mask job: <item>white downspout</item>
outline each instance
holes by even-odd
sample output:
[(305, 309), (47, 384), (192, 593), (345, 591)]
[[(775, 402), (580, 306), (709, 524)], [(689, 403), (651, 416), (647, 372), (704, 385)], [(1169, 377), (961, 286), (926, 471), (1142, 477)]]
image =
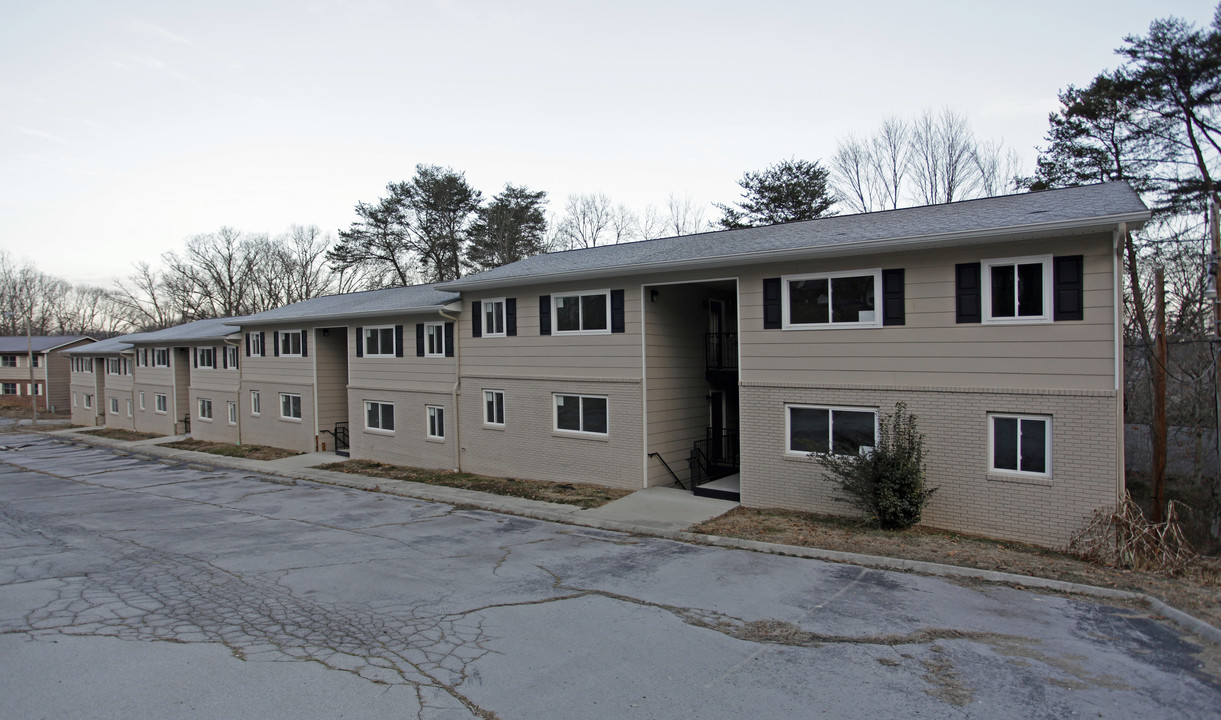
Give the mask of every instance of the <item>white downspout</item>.
[(1117, 483), (1116, 492), (1117, 502), (1121, 502), (1125, 495), (1126, 488), (1125, 467), (1125, 440), (1124, 409), (1125, 391), (1123, 377), (1124, 350), (1123, 345), (1123, 310), (1124, 306), (1123, 267), (1127, 230), (1126, 223), (1120, 223), (1113, 234), (1113, 274), (1114, 296), (1115, 387), (1117, 395)]
[(454, 369), (455, 377), (451, 392), (453, 414), (454, 418), (454, 453), (455, 457), (454, 472), (461, 472), (461, 441), (459, 399), (461, 392), (461, 364), (459, 321), (457, 317), (448, 314), (444, 308), (437, 310), (441, 316), (454, 323), (454, 355), (455, 365)]

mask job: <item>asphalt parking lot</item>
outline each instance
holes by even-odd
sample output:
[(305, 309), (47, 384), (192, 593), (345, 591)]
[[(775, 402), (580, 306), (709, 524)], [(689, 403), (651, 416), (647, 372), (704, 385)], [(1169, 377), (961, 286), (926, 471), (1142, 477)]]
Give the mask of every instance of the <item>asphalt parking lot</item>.
[(160, 463), (30, 435), (0, 437), (0, 718), (179, 718), (739, 718), (743, 717), (1216, 718), (1221, 715), (1218, 651), (1140, 609), (1075, 597), (690, 544), (538, 521), (478, 510), (238, 472)]

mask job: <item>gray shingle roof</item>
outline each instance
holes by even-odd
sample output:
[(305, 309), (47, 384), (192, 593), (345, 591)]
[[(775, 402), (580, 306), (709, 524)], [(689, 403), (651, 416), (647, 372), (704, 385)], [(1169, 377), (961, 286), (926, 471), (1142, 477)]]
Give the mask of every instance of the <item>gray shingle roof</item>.
[(133, 336), (129, 336), (135, 344), (162, 344), (187, 343), (196, 341), (222, 340), (228, 335), (239, 332), (239, 327), (233, 318), (215, 318), (196, 321)]
[(114, 355), (132, 348), (131, 340), (145, 334), (137, 333), (107, 339), (74, 348), (61, 351), (63, 355), (95, 356), (104, 355)]
[(365, 317), (436, 310), (459, 299), (458, 294), (437, 290), (434, 285), (416, 285), (411, 286), (319, 297), (279, 308), (238, 318), (232, 318), (229, 322), (243, 326)]
[(26, 353), (31, 345), (34, 352), (46, 352), (83, 339), (92, 339), (84, 335), (58, 336), (34, 336), (28, 339), (23, 335), (18, 336), (0, 336), (0, 353)]
[(583, 277), (608, 276), (704, 266), (744, 264), (807, 256), (877, 252), (938, 243), (948, 245), (1057, 231), (1069, 233), (1112, 226), (1119, 222), (1140, 223), (1147, 219), (1150, 213), (1137, 194), (1125, 183), (1116, 182), (863, 214), (841, 216), (770, 226), (666, 238), (541, 255), (439, 285), (444, 290), (458, 290), (511, 285), (558, 276)]

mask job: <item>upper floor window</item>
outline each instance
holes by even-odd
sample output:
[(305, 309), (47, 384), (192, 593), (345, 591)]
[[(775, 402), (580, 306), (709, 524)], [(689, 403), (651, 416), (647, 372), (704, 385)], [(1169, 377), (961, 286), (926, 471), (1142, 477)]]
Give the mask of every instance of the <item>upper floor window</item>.
[(279, 337), (279, 356), (298, 357), (304, 356), (304, 332), (295, 330), (293, 331), (282, 331), (278, 333)]
[(33, 368), (38, 368), (40, 365), (40, 355), (34, 354), (31, 359)]
[(877, 300), (881, 286), (881, 269), (874, 270), (837, 272), (783, 277), (782, 286), (783, 328), (846, 327), (881, 327), (881, 317), (877, 310)]
[(445, 335), (445, 323), (424, 323), (425, 343), (424, 357), (444, 357), (446, 354)]
[(154, 348), (153, 352), (154, 358), (153, 363), (155, 367), (169, 367), (169, 348)]
[(119, 358), (106, 358), (107, 374), (110, 375), (118, 375), (122, 374), (122, 366)]
[(0, 367), (18, 367), (17, 355), (13, 354), (0, 355)]
[(1015, 322), (1050, 322), (1052, 301), (1052, 256), (1032, 257), (986, 260), (981, 263), (983, 291), (984, 322), (996, 323)]
[(202, 368), (214, 369), (216, 365), (215, 347), (200, 347), (196, 348), (197, 358), (197, 367)]
[(506, 304), (504, 298), (482, 301), (482, 337), (506, 337), (506, 319), (505, 312)]
[(394, 326), (383, 326), (379, 327), (363, 327), (363, 352), (365, 357), (380, 358), (391, 358), (396, 356), (395, 330)]
[(238, 369), (238, 363), (239, 354), (237, 346), (226, 346), (224, 350), (226, 359), (226, 367), (230, 369)]
[(265, 356), (264, 341), (264, 332), (246, 332), (247, 352), (247, 356)]
[(611, 306), (609, 289), (593, 292), (552, 294), (552, 324), (555, 334), (572, 333), (585, 333), (598, 334), (610, 332), (610, 318)]

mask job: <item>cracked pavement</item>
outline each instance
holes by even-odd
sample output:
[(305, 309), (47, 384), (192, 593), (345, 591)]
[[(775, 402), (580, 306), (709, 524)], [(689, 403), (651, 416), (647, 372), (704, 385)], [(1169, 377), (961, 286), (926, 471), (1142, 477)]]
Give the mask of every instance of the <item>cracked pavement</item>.
[(285, 485), (255, 474), (165, 464), (34, 435), (4, 435), (0, 456), (0, 717), (216, 717), (571, 718), (908, 717), (1059, 718), (1067, 716), (1218, 718), (1221, 704), (1218, 651), (1139, 608), (1080, 598), (647, 538), (314, 484)]

